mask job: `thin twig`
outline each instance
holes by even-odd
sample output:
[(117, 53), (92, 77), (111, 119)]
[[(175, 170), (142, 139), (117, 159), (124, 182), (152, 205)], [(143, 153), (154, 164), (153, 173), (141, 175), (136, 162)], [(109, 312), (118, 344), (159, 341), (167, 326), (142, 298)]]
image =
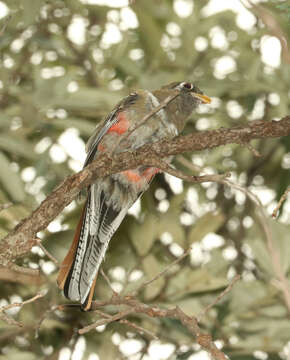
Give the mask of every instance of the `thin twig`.
[(22, 306), (35, 301), (40, 298), (41, 298), (46, 294), (42, 293), (38, 293), (33, 297), (25, 301), (18, 303), (14, 303), (10, 304), (0, 307), (0, 317), (6, 322), (10, 325), (15, 325), (21, 327), (23, 327), (23, 324), (19, 322), (18, 322), (11, 317), (6, 314), (5, 311), (9, 310), (12, 308), (18, 307), (22, 307)]
[(284, 31), (282, 26), (270, 10), (259, 4), (255, 4), (252, 0), (247, 0), (248, 5), (244, 0), (240, 0), (241, 4), (249, 11), (251, 11), (261, 20), (272, 35), (279, 39), (281, 45), (282, 53), (282, 58), (285, 63), (290, 64), (290, 52), (288, 47), (287, 36)]
[(10, 304), (0, 307), (0, 312), (6, 311), (12, 308), (17, 307), (22, 307), (22, 306), (35, 301), (40, 298), (41, 298), (46, 294), (42, 293), (38, 293), (33, 297), (25, 301), (18, 303), (14, 303)]
[(115, 291), (110, 281), (110, 280), (106, 274), (103, 270), (103, 269), (102, 267), (100, 271), (105, 280), (112, 291), (114, 295), (118, 295), (118, 292)]
[(213, 302), (206, 306), (204, 310), (197, 316), (197, 321), (200, 322), (202, 318), (206, 315), (208, 311), (218, 303), (224, 296), (230, 292), (237, 281), (240, 280), (241, 277), (238, 273), (232, 280), (229, 285), (225, 288), (225, 290), (220, 293)]
[(256, 149), (249, 143), (245, 143), (247, 144), (243, 144), (248, 148), (248, 150), (252, 152), (252, 154), (256, 157), (262, 157), (262, 156), (257, 149)]
[(199, 166), (194, 164), (189, 160), (182, 155), (177, 155), (175, 159), (180, 163), (186, 167), (190, 170), (198, 173), (202, 171), (203, 169), (203, 168)]
[(155, 334), (148, 330), (126, 319), (122, 319), (121, 318), (120, 323), (125, 324), (128, 326), (129, 326), (134, 329), (142, 335), (144, 334), (148, 336), (150, 338), (154, 340), (159, 340), (158, 336), (155, 335)]
[(17, 321), (3, 312), (0, 312), (0, 319), (5, 322), (9, 325), (21, 327), (25, 327), (24, 326), (21, 322)]
[(168, 96), (165, 100), (163, 100), (161, 104), (156, 107), (144, 116), (141, 120), (132, 130), (128, 131), (128, 132), (125, 137), (119, 139), (114, 146), (111, 152), (112, 153), (114, 153), (117, 147), (123, 142), (131, 136), (133, 132), (134, 132), (143, 125), (153, 116), (158, 112), (164, 108), (171, 102), (176, 98), (181, 95), (181, 91), (177, 91), (172, 95)]
[(4, 33), (12, 17), (11, 13), (10, 15), (9, 13), (1, 22), (3, 23), (0, 29), (0, 35), (1, 37)]
[(23, 274), (34, 276), (39, 276), (40, 274), (39, 270), (38, 269), (34, 269), (20, 266), (16, 264), (12, 263), (9, 267), (13, 270)]
[[(159, 339), (155, 334), (144, 328), (126, 319), (121, 319), (118, 321), (122, 324), (124, 324), (134, 329), (139, 333), (142, 335), (144, 334), (148, 336), (150, 339), (157, 340)], [(102, 317), (110, 319), (112, 318), (112, 316), (106, 313), (99, 310), (94, 310), (94, 312), (100, 314)]]
[[(208, 181), (222, 183), (225, 179), (230, 177), (231, 176), (230, 172), (228, 172), (224, 174), (218, 174), (199, 176), (191, 176), (195, 179), (200, 179), (199, 183), (200, 182), (204, 182)], [(203, 168), (199, 166), (195, 165), (190, 161), (183, 156), (181, 155), (176, 157), (176, 160), (182, 164), (184, 166), (185, 166), (192, 171), (197, 172), (202, 172), (203, 170)]]
[(133, 313), (134, 313), (134, 309), (130, 308), (130, 309), (118, 312), (118, 313), (108, 318), (99, 320), (87, 326), (86, 326), (78, 331), (79, 334), (84, 334), (99, 326), (106, 325), (112, 322), (117, 321)]
[(133, 291), (132, 295), (136, 295), (140, 290), (141, 289), (150, 284), (159, 278), (164, 275), (174, 266), (180, 262), (186, 257), (189, 255), (192, 249), (190, 246), (184, 253), (172, 262), (167, 266), (166, 266), (164, 270), (163, 270), (157, 274), (151, 279), (142, 283), (142, 284)]
[(165, 100), (163, 100), (161, 104), (156, 107), (142, 118), (142, 119), (135, 128), (128, 132), (124, 140), (131, 136), (133, 132), (134, 132), (148, 121), (151, 117), (164, 108), (171, 102), (179, 96), (181, 95), (181, 92), (180, 91), (176, 91), (173, 95), (168, 96)]
[(6, 203), (0, 204), (0, 212), (12, 206), (13, 204), (9, 202), (10, 203)]
[(290, 191), (290, 187), (288, 187), (283, 194), (280, 199), (277, 206), (276, 207), (272, 213), (272, 217), (275, 218), (277, 217), (278, 212), (280, 209), (283, 203), (286, 199), (288, 194)]
[(229, 172), (225, 174), (215, 174), (198, 176), (188, 175), (183, 173), (182, 171), (175, 169), (163, 160), (158, 158), (154, 156), (149, 159), (145, 160), (144, 163), (158, 168), (163, 171), (169, 174), (186, 181), (195, 183), (212, 182), (219, 182), (222, 180), (231, 176)]
[(43, 313), (43, 314), (38, 321), (35, 326), (35, 338), (37, 338), (38, 337), (40, 328), (42, 324), (49, 314), (57, 310), (63, 310), (63, 305), (53, 305)]
[(59, 263), (57, 259), (44, 247), (41, 241), (41, 239), (36, 238), (35, 240), (37, 247), (38, 245), (41, 249), (50, 260), (57, 266), (59, 266)]

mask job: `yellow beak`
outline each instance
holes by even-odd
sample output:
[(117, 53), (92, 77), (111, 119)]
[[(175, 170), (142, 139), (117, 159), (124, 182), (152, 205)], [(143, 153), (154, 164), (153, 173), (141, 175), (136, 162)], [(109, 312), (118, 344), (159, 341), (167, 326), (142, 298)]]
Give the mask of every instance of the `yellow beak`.
[(203, 104), (204, 103), (211, 103), (211, 99), (208, 96), (192, 92), (191, 93), (192, 96), (197, 98), (201, 100)]

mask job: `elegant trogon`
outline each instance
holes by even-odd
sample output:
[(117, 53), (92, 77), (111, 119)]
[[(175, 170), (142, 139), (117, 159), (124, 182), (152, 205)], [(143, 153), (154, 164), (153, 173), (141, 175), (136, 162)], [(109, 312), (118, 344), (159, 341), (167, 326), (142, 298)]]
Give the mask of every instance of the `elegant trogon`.
[[(160, 170), (144, 166), (140, 166), (134, 169), (123, 171), (105, 178), (98, 178), (93, 184), (88, 187), (88, 194), (79, 223), (77, 227), (72, 245), (61, 266), (57, 281), (59, 288), (64, 290), (64, 295), (71, 300), (80, 301), (84, 309), (89, 309), (91, 305), (97, 274), (111, 238), (121, 223), (129, 209), (148, 187), (153, 177)], [(100, 152), (121, 152), (135, 150), (145, 144), (156, 142), (165, 138), (173, 138), (181, 132), (193, 110), (201, 103), (209, 103), (210, 99), (206, 96), (193, 84), (189, 82), (173, 82), (155, 91), (139, 90), (132, 93), (123, 99), (97, 128), (87, 143), (87, 156), (84, 167), (96, 158)], [(141, 122), (145, 115), (149, 113), (174, 94), (179, 94), (168, 105), (151, 116), (145, 121)]]

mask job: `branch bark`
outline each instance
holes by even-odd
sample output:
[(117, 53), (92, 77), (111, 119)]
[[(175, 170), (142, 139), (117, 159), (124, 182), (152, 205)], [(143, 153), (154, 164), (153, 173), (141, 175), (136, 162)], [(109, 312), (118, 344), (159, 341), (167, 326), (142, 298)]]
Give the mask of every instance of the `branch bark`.
[(202, 332), (199, 326), (197, 319), (186, 314), (178, 307), (170, 309), (161, 308), (155, 304), (150, 306), (141, 302), (130, 296), (119, 296), (113, 296), (109, 301), (103, 302), (94, 301), (92, 304), (92, 311), (97, 310), (101, 307), (108, 305), (124, 305), (130, 308), (118, 313), (110, 318), (100, 320), (83, 328), (78, 331), (79, 334), (84, 334), (100, 325), (109, 323), (117, 319), (122, 319), (131, 313), (138, 314), (144, 314), (152, 318), (173, 318), (178, 320), (186, 327), (190, 334), (196, 338), (198, 344), (212, 356), (215, 360), (226, 360), (227, 358), (223, 352), (219, 350), (212, 339), (211, 335)]
[(189, 151), (199, 151), (227, 144), (247, 144), (254, 139), (272, 138), (286, 136), (290, 135), (290, 116), (287, 116), (279, 121), (254, 121), (243, 127), (236, 127), (228, 129), (222, 128), (216, 130), (194, 133), (184, 136), (179, 136), (172, 140), (166, 140), (142, 146), (137, 150), (133, 152), (124, 152), (110, 156), (106, 154), (102, 154), (82, 171), (67, 178), (49, 195), (31, 215), (20, 222), (0, 243), (0, 265), (4, 266), (8, 266), (18, 257), (22, 256), (29, 251), (35, 244), (35, 240), (38, 232), (46, 228), (49, 224), (77, 195), (81, 190), (91, 184), (98, 177), (104, 177), (125, 170), (135, 168), (140, 165), (159, 167), (160, 163), (155, 160)]

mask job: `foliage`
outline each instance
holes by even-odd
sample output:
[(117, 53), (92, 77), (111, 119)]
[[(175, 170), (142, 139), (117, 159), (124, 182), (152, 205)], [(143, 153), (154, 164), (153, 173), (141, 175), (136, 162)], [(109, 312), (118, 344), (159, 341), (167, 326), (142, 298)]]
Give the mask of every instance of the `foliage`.
[[(159, 0), (134, 1), (130, 7), (121, 8), (74, 0), (46, 1), (42, 0), (4, 0), (11, 14), (1, 19), (0, 56), (0, 203), (13, 202), (13, 206), (0, 213), (0, 233), (1, 237), (32, 211), (55, 186), (71, 173), (81, 169), (80, 152), (96, 125), (119, 100), (135, 88), (153, 89), (174, 80), (193, 80), (213, 101), (212, 106), (201, 107), (188, 123), (185, 132), (238, 125), (257, 119), (269, 120), (289, 114), (289, 64), (283, 63), (276, 67), (265, 64), (261, 58), (262, 45), (270, 31), (256, 15), (254, 24), (248, 29), (238, 26), (236, 13), (231, 9), (209, 14), (205, 10), (211, 1)], [(284, 297), (277, 283), (272, 257), (257, 218), (256, 207), (241, 191), (216, 183), (193, 185), (160, 174), (141, 200), (140, 210), (127, 217), (112, 240), (103, 268), (115, 288), (125, 293), (134, 290), (140, 283), (151, 278), (166, 267), (191, 245), (193, 249), (191, 255), (146, 287), (137, 295), (141, 301), (168, 307), (177, 305), (189, 315), (198, 315), (227, 285), (234, 274), (239, 273), (243, 277), (221, 301), (202, 318), (200, 326), (223, 346), (223, 351), (233, 359), (255, 359), (268, 354), (269, 358), (280, 359), (286, 356), (290, 330), (289, 314)], [(93, 322), (98, 316), (70, 309), (64, 312), (47, 312), (51, 306), (66, 302), (56, 286), (57, 268), (38, 247), (33, 252), (18, 261), (19, 265), (42, 269), (44, 280), (38, 286), (12, 278), (1, 282), (1, 305), (30, 298), (41, 289), (48, 291), (43, 298), (26, 305), (13, 316), (25, 325), (21, 328), (0, 321), (1, 359), (31, 359), (48, 356), (54, 360), (65, 347), (73, 351), (85, 340), (84, 360), (96, 353), (102, 359), (119, 359), (134, 339), (139, 341), (145, 354), (157, 345), (119, 321), (79, 338), (75, 330)], [(233, 181), (258, 195), (269, 214), (290, 182), (290, 152), (289, 137), (278, 140), (259, 140), (253, 144), (263, 157), (257, 158), (245, 147), (233, 145), (193, 154), (186, 154), (186, 158), (205, 172), (231, 172)], [(162, 343), (175, 346), (170, 359), (188, 359), (200, 350), (190, 335), (176, 319), (155, 319), (138, 315), (127, 318), (157, 335)], [(40, 235), (47, 250), (59, 260), (63, 259), (72, 238), (80, 213), (81, 204), (76, 201)], [(290, 258), (289, 241), (289, 200), (285, 204), (278, 221), (268, 221), (285, 276), (289, 281)], [(264, 4), (279, 23), (286, 40), (290, 34), (289, 26), (279, 7), (271, 1)], [(113, 294), (101, 275), (95, 288), (98, 300), (106, 300)], [(35, 324), (45, 313), (45, 318), (35, 338)], [(193, 172), (175, 158), (174, 165), (187, 172)], [(193, 12), (182, 15), (181, 8), (193, 5)], [(84, 28), (84, 41), (80, 41)]]
[(282, 11), (285, 11), (286, 14), (285, 14), (288, 18), (289, 21), (290, 19), (290, 5), (286, 5), (288, 4), (285, 2), (282, 3), (275, 6)]

